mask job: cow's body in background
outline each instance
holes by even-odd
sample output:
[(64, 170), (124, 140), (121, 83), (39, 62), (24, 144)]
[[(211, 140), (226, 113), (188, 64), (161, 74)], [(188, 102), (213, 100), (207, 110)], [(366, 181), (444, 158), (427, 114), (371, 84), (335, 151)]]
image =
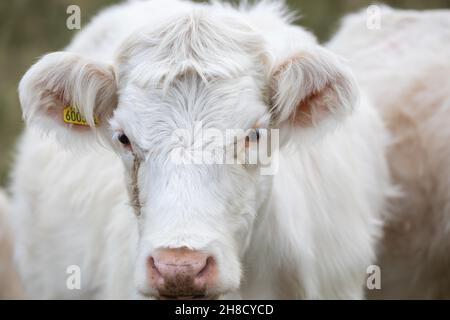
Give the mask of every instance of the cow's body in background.
[[(144, 24), (149, 29), (165, 26), (167, 30), (158, 33), (162, 43), (168, 43), (171, 30), (182, 30), (168, 54), (190, 41), (182, 35), (197, 36), (180, 23), (167, 24), (178, 16), (193, 28), (205, 26), (212, 28), (204, 38), (217, 31), (220, 39), (235, 36), (237, 40), (227, 45), (262, 45), (268, 58), (260, 63), (272, 63), (273, 84), (266, 93), (275, 90), (275, 95), (266, 101), (276, 107), (297, 103), (305, 119), (292, 117), (279, 127), (291, 125), (290, 121), (301, 128), (289, 131), (292, 144), (283, 146), (279, 154), (279, 171), (273, 176), (252, 176), (251, 193), (244, 202), (236, 198), (249, 192), (245, 173), (234, 188), (244, 188), (231, 198), (215, 202), (218, 208), (239, 201), (239, 209), (249, 206), (252, 216), (231, 247), (241, 261), (220, 257), (228, 252), (216, 251), (212, 259), (218, 262), (221, 291), (216, 295), (249, 298), (363, 298), (368, 266), (374, 262), (376, 242), (381, 230), (381, 217), (391, 187), (384, 155), (388, 139), (380, 118), (338, 58), (320, 48), (312, 35), (290, 24), (283, 7), (265, 2), (252, 9), (235, 9), (215, 5), (214, 9), (185, 2), (152, 1), (128, 3), (106, 10), (81, 31), (66, 51), (78, 54), (57, 53), (43, 58), (22, 80), (20, 91), (25, 118), (50, 132), (57, 128), (56, 138), (42, 135), (37, 129), (28, 126), (20, 143), (12, 184), (17, 264), (28, 295), (33, 298), (137, 298), (136, 282), (141, 293), (152, 296), (157, 294), (142, 284), (146, 277), (140, 257), (146, 249), (138, 231), (141, 217), (134, 217), (127, 192), (136, 193), (136, 176), (131, 171), (131, 192), (124, 182), (129, 173), (114, 152), (100, 146), (67, 150), (61, 144), (76, 144), (81, 135), (74, 130), (69, 133), (57, 119), (49, 120), (64, 103), (71, 103), (88, 113), (84, 95), (92, 94), (89, 87), (77, 92), (70, 92), (93, 82), (103, 90), (114, 83), (107, 78), (112, 69), (91, 63), (71, 69), (80, 59), (115, 64), (115, 52), (122, 50), (122, 57), (133, 54), (134, 63), (145, 62), (135, 46), (124, 49), (122, 42)], [(181, 246), (202, 250), (202, 246), (189, 244), (189, 238), (172, 238), (178, 229), (157, 240), (170, 248)], [(68, 268), (74, 265), (81, 269), (81, 290), (68, 290)], [(248, 33), (262, 42), (256, 44), (251, 41), (238, 42), (245, 34), (232, 28), (241, 23), (250, 25)], [(240, 222), (226, 217), (211, 222), (210, 228), (219, 230)], [(181, 231), (199, 228), (209, 219), (206, 214), (205, 220), (182, 225)], [(96, 101), (110, 99), (101, 108), (112, 108), (113, 98), (103, 91)], [(273, 117), (274, 122), (290, 116), (286, 108)], [(208, 61), (197, 61), (198, 65), (214, 68), (223, 61), (215, 59), (211, 67)], [(227, 62), (231, 65), (248, 62), (246, 55)], [(169, 219), (164, 224), (176, 222), (175, 212), (163, 212)], [(153, 269), (162, 267), (152, 258), (147, 261)], [(188, 191), (198, 178), (194, 176), (186, 185)], [(214, 40), (199, 38), (198, 46)], [(298, 65), (297, 75), (285, 74)], [(266, 75), (255, 83), (265, 86)], [(134, 210), (147, 207), (135, 202)], [(192, 202), (179, 203), (189, 209)], [(165, 294), (166, 288), (152, 284)], [(238, 46), (229, 56), (242, 51)], [(231, 31), (221, 34), (220, 26)], [(197, 236), (209, 231), (198, 229)], [(155, 205), (156, 198), (144, 205)], [(256, 56), (258, 48), (248, 51)], [(94, 70), (88, 77), (85, 69)], [(319, 109), (309, 110), (310, 103)], [(46, 112), (39, 111), (50, 103)], [(246, 112), (239, 111), (242, 120)], [(154, 76), (149, 68), (147, 76)], [(216, 50), (227, 50), (223, 45)]]
[(329, 45), (332, 49), (348, 58), (360, 84), (380, 111), (393, 137), (392, 143), (388, 150), (388, 158), (394, 182), (399, 187), (400, 195), (391, 200), (390, 211), (384, 230), (385, 235), (381, 243), (379, 262), (382, 273), (382, 289), (371, 292), (373, 298), (418, 298), (435, 299), (450, 298), (450, 154), (448, 144), (450, 140), (449, 120), (450, 116), (450, 10), (420, 11), (395, 10), (380, 6), (380, 30), (366, 29), (367, 17), (366, 11), (348, 16), (343, 22), (342, 26)]
[(0, 299), (17, 299), (24, 298), (24, 294), (22, 288), (19, 277), (17, 273), (16, 268), (13, 262), (13, 253), (12, 238), (9, 223), (8, 215), (10, 214), (9, 205), (9, 201), (6, 194), (1, 188), (0, 191)]

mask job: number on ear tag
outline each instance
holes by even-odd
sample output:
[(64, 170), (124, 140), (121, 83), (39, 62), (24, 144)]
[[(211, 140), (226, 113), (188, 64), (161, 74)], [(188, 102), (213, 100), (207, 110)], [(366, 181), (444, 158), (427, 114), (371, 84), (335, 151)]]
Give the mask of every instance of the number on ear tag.
[[(74, 124), (78, 125), (89, 126), (84, 116), (82, 116), (80, 112), (76, 109), (71, 106), (66, 106), (64, 109), (63, 115), (63, 119), (65, 123)], [(96, 116), (94, 120), (96, 126), (98, 124), (98, 120)]]

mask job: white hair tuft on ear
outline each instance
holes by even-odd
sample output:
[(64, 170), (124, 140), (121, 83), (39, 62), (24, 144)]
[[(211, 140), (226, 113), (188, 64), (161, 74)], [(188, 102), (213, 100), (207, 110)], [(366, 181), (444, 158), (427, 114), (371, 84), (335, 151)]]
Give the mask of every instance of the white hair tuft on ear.
[(305, 132), (314, 130), (324, 133), (337, 126), (342, 119), (351, 114), (357, 102), (358, 88), (351, 72), (338, 56), (319, 46), (299, 52), (276, 66), (271, 73), (271, 82), (270, 86), (272, 106), (275, 121), (279, 125), (289, 124), (295, 128)]
[[(29, 69), (20, 82), (19, 87), (19, 95), (24, 118), (27, 123), (35, 125), (47, 132), (56, 131), (56, 136), (60, 138), (69, 132), (84, 136), (89, 135), (98, 130), (105, 127), (117, 104), (117, 93), (115, 76), (111, 66), (88, 59), (76, 54), (67, 52), (55, 52), (44, 56), (34, 65)], [(64, 111), (67, 106), (72, 107), (82, 121), (70, 123), (64, 120)]]

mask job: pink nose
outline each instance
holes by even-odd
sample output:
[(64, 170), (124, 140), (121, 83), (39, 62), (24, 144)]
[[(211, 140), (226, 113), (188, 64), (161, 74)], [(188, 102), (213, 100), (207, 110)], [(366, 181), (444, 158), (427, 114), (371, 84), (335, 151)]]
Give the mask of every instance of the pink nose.
[(148, 275), (152, 286), (157, 290), (160, 297), (165, 298), (197, 298), (206, 297), (209, 289), (215, 285), (217, 271), (217, 267), (213, 258), (202, 252), (190, 250), (186, 248), (180, 248), (178, 249), (169, 249), (159, 250), (154, 256), (149, 258), (148, 265)]

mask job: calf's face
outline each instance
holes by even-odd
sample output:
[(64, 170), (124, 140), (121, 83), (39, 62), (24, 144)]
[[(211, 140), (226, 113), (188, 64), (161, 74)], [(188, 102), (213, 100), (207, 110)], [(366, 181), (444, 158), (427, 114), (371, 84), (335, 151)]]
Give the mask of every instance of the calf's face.
[[(55, 134), (62, 142), (69, 136), (71, 142), (78, 140), (84, 144), (96, 139), (106, 143), (121, 158), (126, 169), (126, 184), (130, 202), (139, 224), (139, 246), (135, 270), (137, 290), (143, 295), (160, 298), (183, 298), (192, 297), (215, 298), (238, 289), (243, 275), (241, 261), (247, 249), (256, 217), (270, 187), (270, 177), (261, 174), (259, 162), (250, 160), (252, 154), (259, 156), (277, 152), (270, 129), (278, 129), (293, 137), (300, 137), (328, 130), (352, 111), (356, 91), (351, 75), (336, 56), (315, 45), (280, 59), (271, 56), (260, 37), (248, 31), (248, 39), (243, 38), (242, 43), (226, 38), (233, 35), (233, 30), (214, 34), (215, 39), (230, 43), (232, 51), (220, 52), (224, 45), (206, 41), (196, 29), (196, 39), (191, 36), (184, 43), (175, 37), (173, 41), (152, 41), (152, 36), (132, 40), (123, 50), (113, 67), (67, 51), (46, 55), (26, 73), (19, 86), (20, 98), (25, 120)], [(83, 121), (64, 119), (69, 105), (82, 117)], [(213, 51), (215, 60), (202, 53), (202, 45)], [(217, 23), (202, 24), (208, 32)], [(236, 36), (242, 38), (242, 27)], [(185, 27), (182, 23), (172, 29)]]
[[(139, 291), (145, 295), (171, 297), (213, 297), (238, 288), (241, 276), (240, 260), (246, 249), (257, 210), (260, 178), (257, 164), (242, 161), (246, 154), (257, 148), (259, 137), (268, 126), (270, 118), (257, 84), (252, 77), (245, 76), (235, 79), (216, 79), (206, 83), (197, 75), (188, 73), (175, 80), (167, 90), (151, 86), (141, 87), (133, 81), (125, 85), (119, 97), (118, 106), (110, 120), (114, 145), (123, 160), (127, 173), (129, 195), (139, 223), (140, 239), (136, 275)], [(209, 160), (205, 157), (214, 152), (218, 158)]]

